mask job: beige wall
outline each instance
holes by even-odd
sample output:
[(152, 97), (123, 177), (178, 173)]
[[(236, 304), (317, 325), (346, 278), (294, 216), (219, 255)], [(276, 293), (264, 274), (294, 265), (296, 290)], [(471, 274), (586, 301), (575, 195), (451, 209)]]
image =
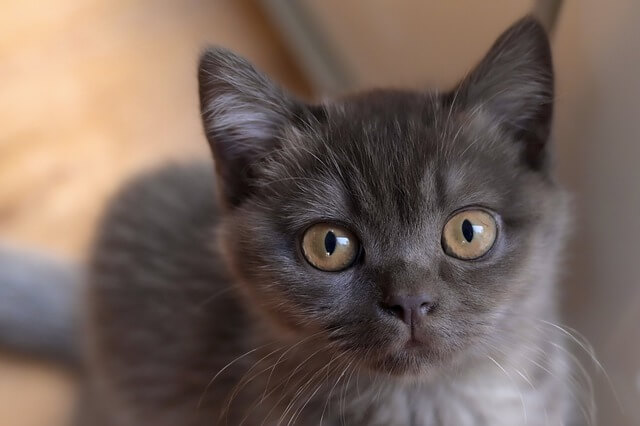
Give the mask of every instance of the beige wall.
[(326, 35), (327, 42), (354, 79), (353, 89), (381, 86), (431, 86), (444, 88), (452, 85), (469, 70), (503, 29), (532, 8), (532, 0), (493, 0), (489, 2), (461, 0), (427, 1), (400, 0), (391, 2), (384, 0), (357, 0), (353, 1), (327, 0), (322, 1), (304, 0), (304, 4), (311, 12)]
[(600, 376), (597, 382), (602, 425), (640, 425), (640, 169), (638, 164), (640, 149), (640, 2), (629, 0), (606, 2), (594, 0), (571, 0), (566, 4), (559, 21), (555, 42), (558, 88), (556, 133), (558, 149), (558, 165), (565, 182), (573, 190), (576, 218), (574, 224), (574, 240), (569, 253), (568, 290), (566, 294), (572, 322), (578, 326), (595, 346), (599, 356), (612, 380), (624, 410), (622, 414), (608, 383)]

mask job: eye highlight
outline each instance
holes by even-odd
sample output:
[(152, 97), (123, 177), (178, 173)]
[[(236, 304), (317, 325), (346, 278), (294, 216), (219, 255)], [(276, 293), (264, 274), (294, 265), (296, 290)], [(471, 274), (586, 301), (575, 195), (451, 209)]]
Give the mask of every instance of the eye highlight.
[(343, 270), (352, 265), (355, 260), (359, 250), (359, 243), (356, 237), (350, 231), (343, 227), (337, 225), (326, 223), (320, 223), (310, 227), (304, 234), (302, 240), (302, 251), (305, 258), (311, 265), (323, 271), (334, 272)]
[(442, 235), (442, 245), (445, 252), (449, 255), (456, 258), (464, 260), (471, 260), (479, 258), (488, 252), (493, 246), (495, 242), (497, 234), (497, 225), (496, 221), (492, 215), (480, 209), (468, 209), (460, 212), (451, 217), (444, 227)]

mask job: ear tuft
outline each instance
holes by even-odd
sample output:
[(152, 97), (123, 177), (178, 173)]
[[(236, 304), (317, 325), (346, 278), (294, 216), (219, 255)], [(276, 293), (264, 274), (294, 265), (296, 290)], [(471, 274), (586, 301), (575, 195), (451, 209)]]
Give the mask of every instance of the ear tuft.
[(256, 160), (273, 149), (278, 137), (286, 123), (290, 121), (297, 102), (246, 60), (225, 49), (213, 48), (205, 51), (200, 58), (199, 73), (199, 87), (201, 111), (205, 132), (213, 153), (223, 197), (231, 204), (238, 204), (246, 195), (249, 190), (251, 169)]
[(526, 143), (522, 153), (527, 164), (536, 169), (542, 168), (546, 162), (546, 144), (549, 137), (553, 112), (554, 83), (551, 50), (546, 32), (542, 25), (533, 17), (525, 17), (513, 25), (498, 38), (484, 58), (459, 86), (457, 95), (468, 107), (480, 107), (498, 121), (502, 127), (517, 140)]

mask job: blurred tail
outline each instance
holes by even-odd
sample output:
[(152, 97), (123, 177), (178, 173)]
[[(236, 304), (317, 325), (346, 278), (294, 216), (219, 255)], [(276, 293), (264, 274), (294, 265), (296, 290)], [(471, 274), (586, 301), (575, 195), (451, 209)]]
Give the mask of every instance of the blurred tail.
[(78, 267), (36, 253), (17, 250), (0, 244), (0, 349), (74, 365), (79, 357), (77, 310), (76, 303), (80, 280), (80, 272)]

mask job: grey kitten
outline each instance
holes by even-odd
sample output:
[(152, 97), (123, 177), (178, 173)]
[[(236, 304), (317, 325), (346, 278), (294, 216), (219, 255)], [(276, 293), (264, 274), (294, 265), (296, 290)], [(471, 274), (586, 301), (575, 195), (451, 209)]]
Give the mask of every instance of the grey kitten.
[(89, 382), (81, 423), (106, 426), (294, 425), (565, 425), (572, 420), (570, 381), (562, 335), (548, 326), (556, 321), (555, 276), (566, 223), (565, 198), (552, 176), (548, 142), (552, 118), (553, 74), (549, 43), (542, 27), (530, 17), (507, 29), (476, 68), (452, 92), (377, 90), (316, 105), (306, 105), (283, 91), (243, 59), (223, 49), (210, 49), (200, 58), (199, 81), (204, 128), (215, 159), (215, 175), (208, 164), (169, 167), (133, 182), (113, 201), (99, 231), (90, 268), (89, 307)]

